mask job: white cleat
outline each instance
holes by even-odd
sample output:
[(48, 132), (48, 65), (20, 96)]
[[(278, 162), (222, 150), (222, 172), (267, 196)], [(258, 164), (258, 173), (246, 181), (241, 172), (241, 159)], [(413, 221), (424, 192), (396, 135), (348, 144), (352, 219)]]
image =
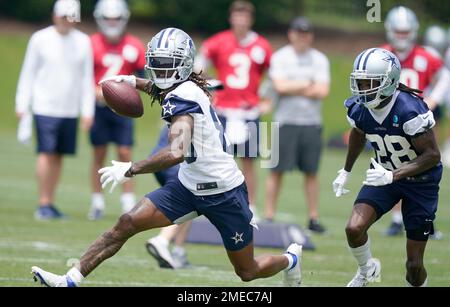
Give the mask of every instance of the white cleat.
[(347, 284), (347, 287), (363, 287), (367, 286), (368, 283), (375, 282), (380, 282), (381, 280), (381, 264), (379, 260), (375, 258), (371, 258), (366, 265), (367, 266), (369, 267), (366, 273), (367, 274), (362, 274), (362, 273), (359, 267), (357, 271), (357, 272), (353, 279)]
[(31, 268), (31, 272), (33, 276), (35, 282), (39, 281), (41, 285), (43, 285), (47, 287), (76, 287), (76, 285), (70, 278), (65, 275), (58, 275), (45, 271), (38, 267), (34, 266)]
[(299, 287), (301, 284), (302, 275), (301, 271), (302, 263), (302, 246), (296, 243), (292, 243), (288, 248), (286, 252), (287, 253), (292, 255), (294, 259), (294, 263), (292, 268), (283, 270), (283, 285), (286, 287)]
[(158, 263), (161, 268), (166, 268), (175, 269), (179, 268), (179, 264), (174, 260), (167, 246), (159, 241), (157, 236), (153, 238), (149, 239), (146, 244), (146, 247), (151, 256), (152, 256), (156, 259)]

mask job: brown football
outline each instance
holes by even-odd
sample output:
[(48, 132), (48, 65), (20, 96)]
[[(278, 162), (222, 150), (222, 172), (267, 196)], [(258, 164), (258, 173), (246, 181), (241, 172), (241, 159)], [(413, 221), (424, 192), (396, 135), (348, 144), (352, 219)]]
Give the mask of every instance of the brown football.
[(108, 106), (116, 113), (120, 115), (128, 117), (137, 118), (142, 116), (144, 111), (143, 104), (140, 96), (137, 90), (127, 83), (125, 82), (116, 82), (113, 80), (109, 80), (102, 83), (102, 88), (103, 96)]

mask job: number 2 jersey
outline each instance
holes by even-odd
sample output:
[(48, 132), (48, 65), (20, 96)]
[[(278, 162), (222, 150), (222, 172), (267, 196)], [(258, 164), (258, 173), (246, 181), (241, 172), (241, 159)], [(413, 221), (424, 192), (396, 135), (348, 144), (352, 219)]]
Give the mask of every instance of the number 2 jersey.
[[(381, 110), (371, 110), (358, 103), (358, 97), (356, 96), (350, 98), (345, 101), (345, 106), (347, 109), (347, 118), (351, 126), (359, 129), (365, 133), (367, 139), (371, 144), (375, 151), (377, 157), (377, 161), (385, 168), (392, 171), (398, 168), (403, 164), (415, 159), (419, 155), (412, 142), (412, 138), (419, 136), (432, 128), (435, 124), (433, 114), (422, 99), (409, 93), (401, 91), (396, 91), (392, 98), (391, 102)], [(440, 164), (426, 171), (421, 175), (438, 170)]]
[[(167, 94), (162, 104), (161, 117), (171, 125), (172, 117), (189, 114), (194, 119), (194, 125), (192, 139), (191, 143), (184, 155), (186, 160), (181, 163), (178, 175), (180, 182), (195, 195), (212, 195), (226, 192), (240, 185), (244, 182), (244, 177), (237, 165), (232, 155), (227, 152), (228, 145), (227, 140), (220, 122), (215, 112), (210, 103), (210, 99), (201, 88), (191, 81), (186, 81)], [(177, 127), (171, 127), (177, 131)]]
[(94, 57), (94, 65), (95, 83), (98, 84), (98, 82), (105, 78), (117, 75), (129, 75), (135, 72), (143, 70), (146, 63), (145, 58), (145, 48), (139, 39), (126, 33), (117, 44), (112, 44), (108, 42), (104, 35), (100, 33), (96, 33), (91, 36), (91, 40)]

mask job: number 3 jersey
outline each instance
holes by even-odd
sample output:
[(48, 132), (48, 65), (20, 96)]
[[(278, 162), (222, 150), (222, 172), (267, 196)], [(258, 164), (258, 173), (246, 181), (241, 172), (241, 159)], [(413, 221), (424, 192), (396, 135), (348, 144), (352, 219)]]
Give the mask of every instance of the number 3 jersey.
[[(201, 88), (191, 81), (188, 81), (181, 84), (175, 89), (167, 94), (162, 104), (161, 117), (171, 125), (172, 117), (189, 114), (194, 119), (194, 125), (191, 143), (184, 154), (185, 160), (180, 166), (178, 177), (181, 183), (194, 194), (202, 196), (223, 193), (232, 189), (240, 185), (244, 182), (244, 177), (231, 154), (227, 153), (227, 140), (222, 126), (215, 112), (210, 103), (210, 99)], [(180, 127), (172, 126), (171, 130), (175, 133), (186, 127)]]
[[(352, 127), (357, 128), (363, 131), (374, 149), (379, 163), (389, 170), (393, 170), (398, 168), (403, 164), (415, 159), (419, 154), (414, 147), (412, 142), (412, 138), (419, 136), (429, 130), (436, 124), (432, 113), (422, 99), (409, 93), (401, 91), (396, 91), (390, 103), (382, 109), (378, 110), (369, 109), (358, 103), (358, 97), (354, 96), (345, 101), (345, 106), (347, 109), (347, 118)], [(438, 167), (434, 167), (426, 172), (434, 171)]]
[(94, 64), (95, 84), (105, 78), (117, 75), (129, 75), (135, 72), (144, 70), (145, 62), (145, 48), (139, 39), (126, 33), (117, 44), (110, 44), (102, 33), (97, 33), (91, 36), (91, 40), (94, 57)]
[(219, 33), (213, 36), (204, 42), (202, 48), (202, 54), (213, 63), (217, 71), (218, 78), (224, 86), (224, 90), (215, 93), (215, 106), (218, 108), (236, 108), (249, 109), (256, 106), (259, 102), (258, 90), (262, 76), (269, 66), (272, 53), (271, 46), (267, 40), (255, 32), (250, 32), (244, 40), (238, 41), (236, 37), (232, 31), (228, 30)]

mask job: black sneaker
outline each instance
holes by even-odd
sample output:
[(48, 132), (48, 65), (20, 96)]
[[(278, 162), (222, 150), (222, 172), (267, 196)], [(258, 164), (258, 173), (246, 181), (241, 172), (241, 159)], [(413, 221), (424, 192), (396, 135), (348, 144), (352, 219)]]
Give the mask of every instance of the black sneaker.
[(392, 222), (388, 229), (387, 228), (386, 235), (389, 236), (395, 236), (402, 235), (403, 231), (403, 225), (402, 223), (398, 223)]
[(322, 225), (320, 224), (318, 220), (314, 219), (310, 219), (309, 222), (308, 228), (309, 230), (318, 234), (322, 234), (326, 232), (326, 228)]

